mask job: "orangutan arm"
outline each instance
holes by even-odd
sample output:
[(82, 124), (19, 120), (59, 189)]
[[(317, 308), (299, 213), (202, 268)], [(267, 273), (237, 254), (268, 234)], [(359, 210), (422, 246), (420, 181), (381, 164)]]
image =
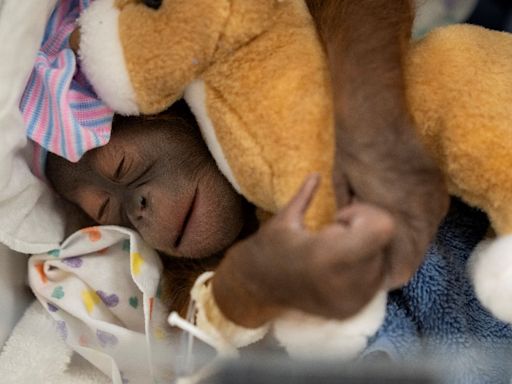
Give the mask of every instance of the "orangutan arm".
[(420, 143), (414, 129), (414, 124), (406, 101), (404, 67), (413, 20), (413, 8), (409, 0), (307, 0), (308, 4), (326, 48), (333, 85), (336, 128), (336, 157), (334, 177), (339, 207), (349, 203), (351, 193), (358, 200), (375, 204), (387, 210), (393, 215), (397, 229), (394, 240), (386, 251), (388, 259), (385, 265), (389, 272), (389, 287), (397, 287), (407, 282), (420, 264), (426, 249), (446, 211), (448, 199), (441, 174)]

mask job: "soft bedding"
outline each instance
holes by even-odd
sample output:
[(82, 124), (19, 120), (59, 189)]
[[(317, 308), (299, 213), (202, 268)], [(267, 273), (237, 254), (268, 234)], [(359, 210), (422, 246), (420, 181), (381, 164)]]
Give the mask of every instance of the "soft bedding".
[(120, 227), (104, 226), (84, 229), (69, 237), (61, 246), (46, 253), (32, 256), (29, 261), (29, 283), (38, 300), (54, 319), (59, 335), (74, 350), (111, 378), (115, 384), (128, 383), (140, 383), (169, 382), (176, 374), (174, 363), (179, 359), (178, 343), (172, 340), (170, 327), (166, 326), (168, 311), (161, 303), (159, 286), (162, 267), (158, 254), (146, 245), (135, 232)]
[(64, 222), (52, 195), (48, 187), (31, 173), (27, 160), (31, 155), (32, 148), (25, 135), (25, 127), (19, 107), (21, 96), (32, 69), (43, 34), (46, 22), (56, 3), (55, 0), (24, 1), (10, 0), (3, 0), (0, 4), (0, 77), (0, 129), (2, 141), (0, 147), (0, 242), (21, 253), (32, 253), (43, 252), (56, 247), (64, 235)]
[(52, 384), (106, 384), (113, 381), (84, 359), (77, 355), (59, 336), (53, 320), (39, 302), (34, 301), (27, 310), (12, 332), (11, 336), (4, 346), (0, 355), (0, 376), (2, 384), (31, 384), (36, 383), (41, 384), (45, 383)]
[(510, 383), (512, 376), (512, 368), (510, 361), (512, 354), (512, 326), (498, 320), (482, 307), (475, 295), (468, 273), (468, 266), (473, 249), (485, 236), (489, 226), (486, 215), (453, 198), (450, 210), (428, 252), (425, 261), (409, 284), (402, 289), (390, 293), (388, 300), (387, 316), (383, 325), (363, 355), (367, 356), (376, 353), (397, 362), (420, 364), (430, 361), (448, 370), (450, 374), (448, 382), (467, 383)]
[(13, 328), (24, 312), (26, 307), (34, 300), (27, 285), (26, 271), (27, 265), (27, 256), (13, 251), (0, 243), (0, 343), (2, 346), (8, 338)]

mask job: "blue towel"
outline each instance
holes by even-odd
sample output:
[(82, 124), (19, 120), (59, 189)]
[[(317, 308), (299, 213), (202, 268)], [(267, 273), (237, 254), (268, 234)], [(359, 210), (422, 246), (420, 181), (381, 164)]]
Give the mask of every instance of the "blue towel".
[(489, 224), (484, 214), (465, 205), (453, 198), (450, 210), (429, 250), (425, 261), (411, 282), (404, 288), (391, 293), (389, 297), (385, 322), (378, 333), (371, 341), (363, 356), (384, 355), (395, 361), (416, 364), (426, 361), (436, 361), (452, 368), (448, 382), (473, 383), (509, 383), (512, 376), (512, 327), (496, 319), (482, 307), (475, 295), (467, 271), (467, 261), (474, 247), (484, 237)]

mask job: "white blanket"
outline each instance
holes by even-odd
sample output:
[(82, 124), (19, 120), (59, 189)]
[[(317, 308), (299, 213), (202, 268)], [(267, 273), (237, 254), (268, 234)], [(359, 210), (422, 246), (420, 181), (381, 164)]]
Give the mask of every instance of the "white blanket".
[(34, 301), (17, 325), (4, 347), (0, 356), (0, 376), (2, 384), (30, 384), (34, 383), (41, 384), (102, 384), (111, 383), (110, 379), (86, 361), (74, 354), (72, 350), (59, 336), (53, 320), (39, 302)]
[(168, 382), (175, 378), (180, 354), (184, 353), (167, 324), (169, 309), (161, 303), (159, 290), (162, 267), (158, 254), (144, 243), (138, 234), (128, 229), (114, 226), (103, 226), (80, 230), (71, 236), (59, 247), (46, 253), (32, 256), (29, 260), (29, 283), (38, 300), (54, 319), (59, 334), (71, 348), (111, 378), (114, 384)]
[(25, 127), (18, 106), (25, 86), (32, 69), (48, 18), (57, 0), (20, 1), (16, 0), (0, 0), (0, 136), (2, 140), (0, 147), (0, 242), (21, 253), (31, 253), (44, 252), (56, 247), (63, 238), (64, 223), (48, 188), (30, 172), (27, 159), (31, 154), (30, 147), (25, 135)]

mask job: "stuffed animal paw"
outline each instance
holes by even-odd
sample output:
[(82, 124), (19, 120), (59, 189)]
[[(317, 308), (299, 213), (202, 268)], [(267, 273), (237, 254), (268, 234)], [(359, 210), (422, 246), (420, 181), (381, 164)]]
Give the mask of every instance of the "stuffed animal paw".
[(355, 358), (366, 348), (369, 338), (375, 334), (383, 323), (386, 310), (387, 292), (381, 291), (356, 315), (343, 321), (325, 319), (296, 311), (291, 311), (277, 319), (274, 323), (274, 336), (292, 357), (302, 359), (333, 359), (347, 361)]

